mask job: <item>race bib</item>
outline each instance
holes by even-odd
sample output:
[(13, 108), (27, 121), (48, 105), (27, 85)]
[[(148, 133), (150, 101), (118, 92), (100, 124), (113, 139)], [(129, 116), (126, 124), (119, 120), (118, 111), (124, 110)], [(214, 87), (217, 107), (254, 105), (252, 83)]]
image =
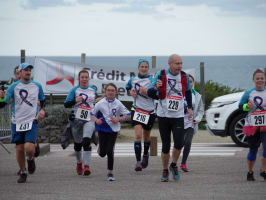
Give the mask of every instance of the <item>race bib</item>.
[(254, 126), (266, 126), (266, 110), (262, 111), (257, 111), (251, 112), (251, 125)]
[(135, 109), (135, 114), (134, 112), (133, 120), (144, 124), (146, 125), (147, 124), (149, 120), (150, 114), (148, 111), (146, 111), (139, 109)]
[(75, 115), (75, 118), (78, 119), (89, 121), (90, 121), (90, 112), (92, 108), (87, 106), (80, 105), (77, 107), (77, 111)]
[(180, 102), (182, 99), (182, 97), (180, 96), (169, 96), (171, 95), (167, 96), (167, 109), (170, 111), (178, 111)]
[(32, 126), (33, 122), (29, 122), (27, 123), (17, 123), (16, 126), (16, 130), (17, 132), (28, 131), (32, 129)]

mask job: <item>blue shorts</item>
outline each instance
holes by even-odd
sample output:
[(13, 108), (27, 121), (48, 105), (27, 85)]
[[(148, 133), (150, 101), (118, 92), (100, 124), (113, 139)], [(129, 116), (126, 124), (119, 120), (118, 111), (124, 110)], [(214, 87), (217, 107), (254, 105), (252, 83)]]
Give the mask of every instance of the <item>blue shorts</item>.
[(11, 123), (11, 127), (12, 135), (11, 143), (22, 144), (29, 142), (31, 143), (35, 143), (37, 138), (38, 129), (38, 125), (37, 122), (33, 122), (32, 127), (32, 129), (28, 131), (17, 132), (16, 129), (16, 124)]

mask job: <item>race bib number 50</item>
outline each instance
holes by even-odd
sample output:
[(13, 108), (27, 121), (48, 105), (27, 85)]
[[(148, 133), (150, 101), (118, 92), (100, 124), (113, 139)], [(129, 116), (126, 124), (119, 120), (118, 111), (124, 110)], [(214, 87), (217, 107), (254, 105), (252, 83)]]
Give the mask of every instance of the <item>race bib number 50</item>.
[(251, 112), (251, 125), (254, 126), (266, 126), (266, 110), (262, 111), (257, 111)]
[(17, 123), (16, 126), (16, 131), (19, 132), (24, 131), (28, 131), (32, 129), (32, 126), (33, 122), (30, 122), (26, 123)]
[(146, 125), (147, 124), (149, 120), (150, 114), (148, 111), (146, 111), (139, 109), (135, 109), (135, 114), (134, 112), (133, 120), (144, 124)]
[(182, 97), (180, 96), (167, 96), (167, 109), (170, 111), (178, 111), (180, 102), (182, 99)]
[(75, 118), (83, 120), (90, 121), (90, 112), (92, 108), (87, 106), (80, 105), (77, 107), (77, 111), (75, 117)]

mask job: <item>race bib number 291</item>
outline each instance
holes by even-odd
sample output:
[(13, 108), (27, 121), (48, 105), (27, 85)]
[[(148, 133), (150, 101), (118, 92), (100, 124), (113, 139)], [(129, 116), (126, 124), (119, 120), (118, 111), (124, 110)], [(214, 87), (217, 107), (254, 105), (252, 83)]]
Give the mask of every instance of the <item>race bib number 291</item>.
[(252, 126), (266, 126), (266, 110), (264, 111), (255, 111), (251, 113), (251, 122)]

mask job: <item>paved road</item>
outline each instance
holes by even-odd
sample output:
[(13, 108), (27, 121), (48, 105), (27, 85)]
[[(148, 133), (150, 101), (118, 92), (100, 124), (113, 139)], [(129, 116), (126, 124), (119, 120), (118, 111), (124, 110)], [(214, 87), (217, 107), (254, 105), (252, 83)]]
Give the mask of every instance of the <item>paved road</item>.
[[(243, 150), (243, 148), (238, 147), (233, 143), (218, 143), (220, 144), (214, 143), (193, 143), (191, 149), (190, 156), (231, 156), (235, 155), (235, 153)], [(118, 157), (124, 157), (135, 156), (133, 143), (117, 143), (115, 147), (115, 156)], [(50, 151), (53, 152), (63, 152), (61, 151), (70, 152), (74, 152), (72, 143), (67, 149), (63, 150), (59, 144), (51, 144), (50, 147)], [(92, 154), (93, 158), (98, 156), (97, 151), (97, 149), (93, 144), (92, 149)], [(160, 156), (162, 147), (162, 143), (158, 143), (158, 156)], [(173, 143), (171, 146), (173, 147)]]
[[(4, 200), (8, 199), (13, 200), (55, 200), (63, 200), (104, 199), (163, 199), (173, 199), (222, 200), (226, 199), (235, 200), (257, 200), (266, 199), (266, 182), (262, 178), (258, 176), (260, 160), (259, 159), (255, 169), (256, 182), (246, 182), (246, 158), (247, 149), (241, 149), (230, 156), (191, 156), (188, 163), (192, 171), (188, 173), (181, 173), (181, 179), (175, 183), (172, 179), (167, 183), (160, 183), (161, 160), (159, 156), (155, 157), (151, 157), (149, 167), (141, 172), (134, 172), (135, 158), (130, 156), (115, 157), (115, 166), (114, 173), (117, 181), (109, 183), (106, 179), (106, 158), (93, 157), (91, 166), (92, 174), (87, 177), (75, 175), (74, 157), (72, 152), (64, 152), (62, 151), (50, 153), (37, 159), (37, 170), (35, 174), (29, 176), (27, 184), (16, 184), (17, 177), (15, 174), (17, 167), (15, 162), (14, 145), (8, 145), (9, 150), (13, 151), (10, 156), (0, 148), (0, 199)], [(222, 150), (231, 149), (232, 145)], [(217, 149), (222, 149), (218, 143)]]

